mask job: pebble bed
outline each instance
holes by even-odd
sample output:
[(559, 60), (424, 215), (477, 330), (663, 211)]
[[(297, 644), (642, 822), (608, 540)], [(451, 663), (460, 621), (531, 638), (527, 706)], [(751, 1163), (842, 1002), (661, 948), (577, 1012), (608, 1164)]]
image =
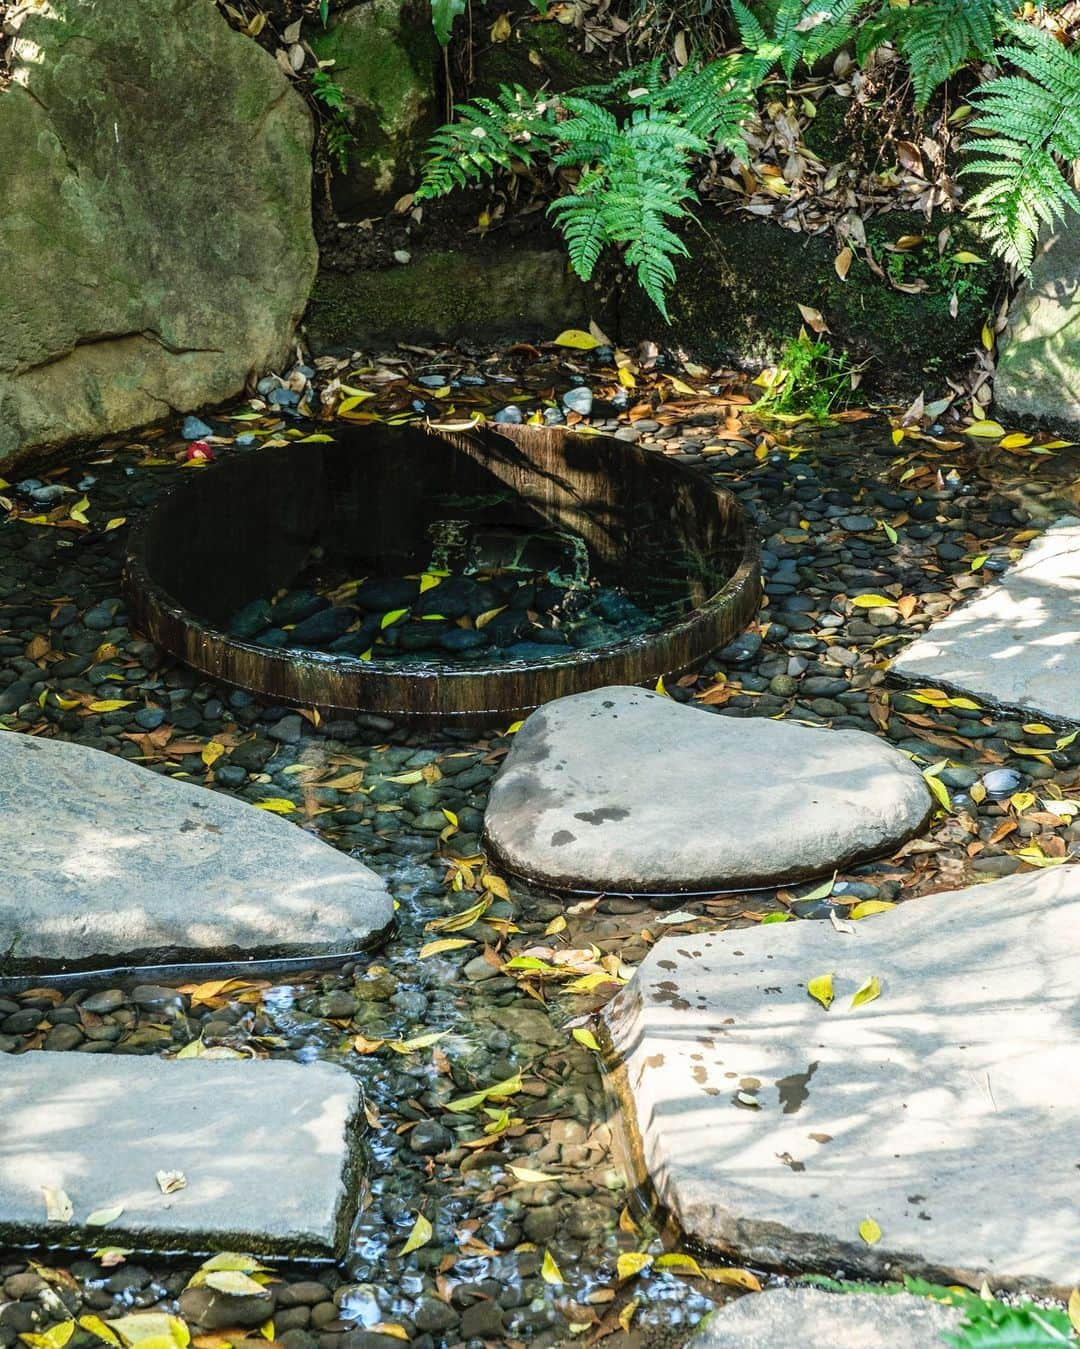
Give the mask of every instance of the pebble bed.
[[(243, 1298), (185, 1287), (199, 1264), (134, 1253), (118, 1264), (50, 1251), (0, 1253), (0, 1349), (74, 1316), (114, 1316), (141, 1307), (180, 1312), (197, 1338), (234, 1327), (233, 1344), (273, 1321), (272, 1338), (288, 1349), (589, 1344), (605, 1338), (614, 1346), (683, 1345), (703, 1313), (739, 1289), (687, 1270), (652, 1268), (619, 1280), (619, 1253), (679, 1251), (678, 1236), (649, 1216), (625, 1161), (589, 1034), (573, 1038), (661, 934), (848, 913), (859, 900), (893, 900), (1066, 859), (1080, 848), (1080, 745), (1067, 730), (888, 684), (884, 663), (906, 640), (1004, 567), (1027, 536), (1066, 509), (1078, 469), (1066, 450), (1035, 458), (921, 438), (895, 445), (883, 418), (819, 427), (763, 428), (701, 398), (665, 401), (661, 388), (647, 411), (602, 407), (593, 422), (699, 468), (736, 493), (761, 534), (768, 603), (759, 623), (666, 692), (724, 715), (792, 718), (879, 733), (932, 767), (946, 799), (929, 832), (888, 859), (842, 874), (824, 898), (818, 886), (681, 901), (677, 910), (617, 896), (561, 901), (486, 872), (479, 841), (488, 786), (511, 742), (508, 734), (407, 733), (375, 717), (328, 720), (201, 680), (129, 630), (118, 584), (127, 523), (181, 472), (198, 471), (176, 426), (136, 443), (117, 441), (23, 489), (0, 488), (8, 519), (0, 524), (0, 724), (102, 748), (280, 812), (378, 869), (399, 901), (398, 930), (382, 953), (332, 968), (283, 973), (102, 975), (39, 989), (0, 983), (0, 1052), (207, 1053), (332, 1059), (356, 1074), (365, 1089), (367, 1179), (348, 1259), (339, 1267), (281, 1267), (266, 1296)], [(566, 979), (534, 974), (507, 961), (525, 951), (566, 962)], [(459, 368), (485, 372), (470, 388), (505, 406), (499, 379), (462, 357)], [(420, 1212), (433, 1224), (430, 1241), (400, 1254)], [(93, 1330), (77, 1327), (67, 1344), (76, 1349), (101, 1345)], [(510, 1083), (471, 1109), (448, 1109), (463, 1097)]]

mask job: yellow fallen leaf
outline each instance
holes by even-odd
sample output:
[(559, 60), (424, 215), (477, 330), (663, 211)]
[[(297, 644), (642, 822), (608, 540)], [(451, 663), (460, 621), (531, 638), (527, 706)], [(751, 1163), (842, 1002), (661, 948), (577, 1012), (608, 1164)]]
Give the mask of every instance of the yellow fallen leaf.
[(807, 986), (807, 993), (821, 1004), (827, 1011), (834, 999), (833, 978), (831, 972), (809, 979)]
[(631, 1252), (620, 1253), (617, 1260), (617, 1275), (620, 1280), (625, 1280), (633, 1277), (652, 1264), (654, 1257), (644, 1252)]
[(91, 702), (87, 708), (92, 712), (99, 713), (105, 713), (119, 710), (125, 707), (132, 705), (132, 700), (108, 699)]
[(858, 1231), (861, 1238), (867, 1245), (872, 1245), (877, 1243), (881, 1239), (882, 1231), (878, 1223), (871, 1217), (867, 1217), (859, 1224)]
[(572, 1031), (572, 1038), (586, 1048), (595, 1052), (600, 1052), (600, 1046), (593, 1032), (585, 1028), (578, 1027)]
[(844, 246), (836, 256), (834, 260), (834, 269), (837, 275), (842, 281), (846, 279), (852, 263), (854, 256), (853, 252), (850, 247)]
[(658, 1269), (669, 1269), (679, 1273), (684, 1273), (699, 1277), (705, 1277), (698, 1262), (691, 1256), (685, 1253), (675, 1252), (663, 1254), (655, 1259), (654, 1267)]
[(979, 265), (983, 263), (984, 259), (978, 255), (968, 250), (961, 250), (952, 255), (952, 261), (967, 265)]
[(210, 768), (225, 752), (225, 746), (219, 742), (211, 740), (203, 747), (201, 754), (202, 761)]
[(84, 495), (69, 509), (69, 517), (79, 523), (86, 524), (90, 523), (84, 513), (90, 504), (89, 498)]
[(125, 1345), (172, 1345), (176, 1349), (186, 1349), (191, 1339), (190, 1332), (185, 1322), (180, 1317), (158, 1312), (143, 1312), (128, 1315), (108, 1322), (111, 1329), (118, 1334)]
[(420, 948), (419, 957), (423, 959), (475, 944), (472, 939), (464, 938), (442, 938), (425, 944)]
[(998, 439), (1006, 434), (1005, 429), (1000, 423), (992, 420), (983, 419), (975, 422), (962, 430), (965, 435), (976, 437)]
[(1002, 438), (999, 444), (999, 448), (1011, 449), (1024, 447), (1032, 443), (1034, 437), (1018, 432), (1014, 432), (1006, 435)]
[(895, 601), (889, 597), (873, 593), (856, 595), (851, 601), (853, 606), (859, 608), (874, 608), (895, 605)]
[(267, 798), (256, 802), (256, 807), (273, 813), (286, 814), (294, 812), (297, 808), (294, 802), (286, 798)]
[[(397, 1339), (409, 1343), (410, 1336), (404, 1327), (398, 1323), (376, 1322), (367, 1328), (369, 1334), (381, 1335)], [(266, 1338), (273, 1339), (272, 1335)]]
[(684, 381), (674, 376), (669, 375), (667, 378), (673, 389), (684, 396), (698, 397), (699, 391)]
[(879, 900), (864, 900), (850, 909), (848, 915), (852, 919), (859, 919), (897, 907), (895, 902)]
[(850, 1007), (855, 1008), (874, 1000), (880, 996), (881, 988), (877, 976), (870, 976), (856, 991), (851, 1000)]
[(358, 406), (363, 402), (376, 396), (373, 392), (363, 391), (359, 391), (344, 399), (338, 406), (336, 410), (337, 415), (344, 415), (348, 413)]
[(705, 1266), (702, 1272), (710, 1281), (732, 1286), (740, 1287), (750, 1292), (761, 1292), (761, 1283), (752, 1272), (744, 1269), (732, 1267), (717, 1267)]
[(544, 930), (544, 935), (554, 935), (567, 929), (567, 923), (565, 917), (558, 915), (550, 921)]
[(424, 1215), (418, 1213), (410, 1234), (399, 1254), (405, 1256), (423, 1247), (432, 1239), (433, 1233), (432, 1225)]
[(66, 1320), (50, 1327), (43, 1333), (24, 1332), (19, 1334), (19, 1339), (31, 1349), (64, 1349), (74, 1332), (76, 1324), (74, 1320)]
[(215, 1290), (229, 1295), (242, 1296), (269, 1297), (269, 1289), (254, 1280), (248, 1273), (238, 1270), (218, 1270), (206, 1272), (204, 1280), (205, 1285)]
[(428, 1032), (408, 1040), (395, 1040), (387, 1042), (389, 1048), (400, 1054), (409, 1054), (432, 1046), (447, 1035), (450, 1031), (444, 1031)]
[(519, 1181), (529, 1184), (539, 1184), (556, 1180), (555, 1176), (542, 1172), (511, 1164), (507, 1168)]
[(1080, 1335), (1080, 1287), (1072, 1290), (1068, 1299), (1067, 1310), (1071, 1326), (1076, 1333)]
[(402, 608), (386, 612), (382, 617), (380, 623), (380, 629), (384, 630), (398, 621), (409, 612), (407, 608)]
[(1045, 735), (1053, 734), (1053, 729), (1044, 723), (1034, 722), (1024, 724), (1022, 728), (1024, 732), (1028, 734)]
[(567, 329), (560, 333), (554, 340), (554, 345), (583, 350), (592, 350), (601, 345), (599, 341), (589, 333), (579, 329)]
[(981, 332), (981, 339), (983, 347), (988, 351), (993, 350), (995, 340), (993, 331), (989, 324), (984, 322)]
[(100, 1339), (115, 1349), (120, 1349), (121, 1340), (101, 1318), (91, 1313), (80, 1317), (78, 1321), (80, 1328)]
[(639, 1305), (639, 1299), (634, 1299), (625, 1305), (620, 1312), (618, 1318), (618, 1322), (620, 1327), (625, 1333), (629, 1333), (632, 1321)]
[(541, 1275), (545, 1282), (552, 1285), (562, 1285), (564, 1281), (558, 1266), (550, 1251), (545, 1249), (544, 1255), (541, 1267)]

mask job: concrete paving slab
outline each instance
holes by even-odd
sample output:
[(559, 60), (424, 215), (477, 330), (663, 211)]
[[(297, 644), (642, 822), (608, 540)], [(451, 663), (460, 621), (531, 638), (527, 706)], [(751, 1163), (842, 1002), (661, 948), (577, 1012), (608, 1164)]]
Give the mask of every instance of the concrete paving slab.
[(561, 889), (647, 893), (691, 892), (792, 882), (891, 850), (921, 829), (933, 805), (924, 780), (906, 757), (875, 736), (860, 731), (819, 729), (758, 718), (737, 720), (679, 704), (659, 694), (632, 687), (609, 687), (551, 702), (528, 717), (493, 785), (485, 821), (487, 841), (500, 861), (515, 874)]
[[(34, 1052), (0, 1057), (0, 1243), (42, 1242), (95, 1248), (110, 1245), (179, 1250), (227, 1249), (340, 1256), (355, 1209), (355, 1189), (348, 1186), (353, 1163), (351, 1134), (360, 1104), (359, 1086), (344, 1070), (331, 1064), (276, 1061), (161, 1060), (156, 1058)], [(45, 1186), (64, 1190), (74, 1208), (71, 1224), (46, 1222)], [(187, 1186), (167, 1195), (155, 1179), (159, 1171), (183, 1173)], [(105, 1227), (85, 1227), (89, 1214), (123, 1205), (123, 1213)]]
[(890, 668), (893, 674), (907, 680), (929, 682), (960, 690), (985, 703), (1068, 721), (1080, 721), (1080, 520), (1065, 516), (1031, 544), (1017, 564), (1004, 573), (1000, 582), (983, 588), (974, 599), (957, 607), (904, 650)]
[(830, 1349), (944, 1349), (941, 1334), (956, 1330), (964, 1318), (959, 1310), (908, 1294), (836, 1294), (808, 1288), (784, 1288), (738, 1299), (709, 1316), (690, 1341), (687, 1349), (794, 1349), (798, 1346), (819, 1346)]
[(392, 922), (394, 903), (377, 874), (286, 820), (220, 793), (174, 780), (98, 750), (9, 732), (0, 734), (0, 818), (4, 823), (4, 865), (0, 880), (0, 975), (127, 965), (348, 954), (372, 945)]
[[(894, 910), (858, 921), (850, 935), (822, 922), (802, 921), (720, 933), (664, 938), (605, 1012), (614, 1046), (623, 1060), (621, 1087), (647, 1175), (690, 1239), (750, 1263), (892, 1279), (905, 1272), (938, 1280), (1066, 1292), (1080, 1282), (1080, 865), (1069, 865), (907, 902)], [(831, 973), (835, 998), (828, 1011), (808, 994), (808, 981)], [(854, 993), (873, 976), (881, 986), (878, 998), (852, 1008)], [(868, 1245), (858, 1228), (869, 1217), (880, 1226), (880, 1240)]]

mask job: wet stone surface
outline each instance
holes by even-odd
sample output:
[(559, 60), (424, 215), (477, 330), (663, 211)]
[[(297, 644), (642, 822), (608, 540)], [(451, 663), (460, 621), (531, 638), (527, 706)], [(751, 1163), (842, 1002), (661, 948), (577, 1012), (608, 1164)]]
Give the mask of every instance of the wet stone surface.
[[(1064, 451), (1035, 459), (924, 440), (895, 447), (883, 421), (795, 429), (757, 426), (728, 399), (678, 397), (660, 370), (639, 370), (635, 404), (616, 407), (608, 354), (473, 359), (459, 354), (372, 366), (373, 409), (385, 416), (446, 412), (415, 380), (437, 374), (454, 387), (458, 413), (515, 402), (530, 416), (546, 389), (593, 385), (592, 424), (694, 465), (737, 493), (763, 540), (768, 601), (761, 624), (713, 655), (697, 679), (668, 682), (671, 696), (729, 717), (781, 717), (879, 734), (937, 771), (951, 808), (889, 859), (842, 871), (826, 896), (815, 886), (680, 901), (676, 912), (636, 899), (560, 900), (504, 879), (476, 860), (490, 781), (513, 741), (506, 735), (423, 737), (376, 718), (320, 718), (199, 679), (130, 630), (119, 587), (126, 523), (189, 466), (179, 423), (99, 447), (85, 464), (0, 492), (6, 517), (0, 524), (0, 723), (12, 729), (85, 744), (255, 803), (262, 801), (379, 872), (399, 902), (397, 933), (381, 954), (319, 970), (155, 971), (81, 979), (54, 990), (0, 985), (0, 1051), (154, 1055), (191, 1051), (342, 1063), (365, 1089), (367, 1187), (346, 1258), (334, 1267), (281, 1266), (273, 1294), (276, 1338), (290, 1349), (386, 1349), (402, 1340), (373, 1329), (396, 1324), (422, 1349), (468, 1343), (499, 1322), (495, 1342), (550, 1346), (581, 1342), (606, 1324), (612, 1349), (686, 1343), (705, 1310), (738, 1290), (667, 1267), (619, 1280), (618, 1254), (670, 1250), (678, 1234), (660, 1235), (631, 1201), (634, 1179), (617, 1152), (595, 1054), (570, 1031), (611, 996), (663, 933), (691, 942), (712, 929), (845, 915), (864, 901), (886, 902), (1062, 861), (1076, 850), (1080, 745), (1060, 730), (920, 691), (890, 689), (884, 662), (961, 598), (981, 589), (1038, 528), (1067, 510), (1075, 470)], [(38, 1251), (33, 1257), (57, 1282), (43, 1286), (20, 1252), (1, 1256), (0, 1349), (69, 1315), (176, 1307), (195, 1265), (134, 1253), (117, 1265)], [(253, 423), (205, 413), (216, 451), (238, 435), (274, 439), (303, 425), (269, 410)], [(196, 1334), (222, 1315), (251, 1327), (265, 1307), (196, 1307), (185, 1301)], [(420, 1212), (434, 1225), (429, 1243), (402, 1255)], [(447, 1107), (501, 1082), (507, 1092), (461, 1110)], [(855, 533), (841, 519), (856, 514), (889, 525)], [(757, 820), (766, 845), (784, 819)], [(77, 1329), (72, 1349), (93, 1349), (94, 1337)], [(441, 1040), (409, 1050), (409, 1041), (440, 1031)], [(563, 1282), (542, 1277), (548, 1251)], [(69, 513), (86, 495), (85, 527)], [(864, 595), (884, 595), (886, 605), (855, 604)]]

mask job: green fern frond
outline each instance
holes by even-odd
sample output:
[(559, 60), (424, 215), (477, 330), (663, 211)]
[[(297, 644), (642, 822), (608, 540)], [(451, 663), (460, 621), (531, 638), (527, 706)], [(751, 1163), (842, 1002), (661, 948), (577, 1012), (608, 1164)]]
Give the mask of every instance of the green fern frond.
[(1041, 228), (1063, 222), (1070, 211), (1080, 211), (1080, 200), (1062, 170), (1080, 159), (1080, 52), (1064, 48), (1052, 36), (1030, 25), (1010, 20), (1006, 25), (1014, 41), (997, 53), (998, 60), (1025, 72), (1026, 76), (1006, 75), (979, 86), (971, 96), (978, 113), (969, 126), (976, 137), (962, 147), (969, 156), (960, 173), (979, 175), (985, 181), (967, 204), (967, 211), (994, 252), (1023, 271), (1030, 271), (1036, 241)]
[(804, 4), (803, 0), (780, 0), (772, 21), (773, 33), (767, 33), (761, 23), (741, 0), (730, 0), (743, 46), (756, 58), (760, 71), (758, 84), (778, 63), (789, 81), (800, 61), (809, 68), (848, 42), (854, 34), (858, 15), (866, 0), (812, 0)]
[(479, 98), (456, 106), (457, 121), (443, 126), (431, 136), (416, 200), (421, 201), (444, 195), (454, 188), (489, 177), (500, 169), (509, 170), (516, 162), (530, 167), (536, 156), (549, 148), (554, 132), (554, 117), (550, 103), (518, 86), (504, 86), (500, 87), (497, 99)]
[(1011, 0), (916, 0), (909, 7), (895, 7), (892, 13), (890, 38), (911, 70), (917, 108), (924, 108), (935, 90), (967, 61), (989, 59), (1012, 6)]
[(747, 153), (741, 127), (756, 111), (755, 91), (766, 73), (754, 55), (747, 53), (724, 56), (697, 69), (686, 67), (650, 100), (651, 106), (677, 113), (688, 131), (711, 147), (723, 148), (745, 159)]

